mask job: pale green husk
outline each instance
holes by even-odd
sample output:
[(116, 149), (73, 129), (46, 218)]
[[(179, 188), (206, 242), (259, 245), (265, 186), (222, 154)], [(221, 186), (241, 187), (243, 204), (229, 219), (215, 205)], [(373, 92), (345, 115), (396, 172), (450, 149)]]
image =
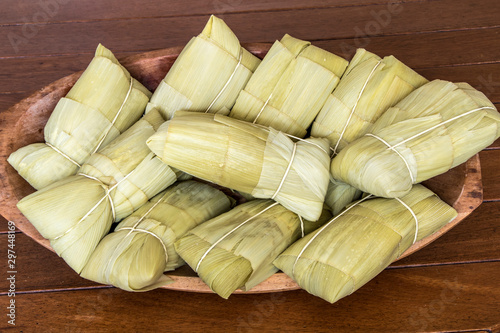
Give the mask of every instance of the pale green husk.
[(158, 111), (154, 110), (148, 114), (99, 152), (92, 155), (79, 171), (78, 175), (71, 176), (50, 185), (20, 200), (17, 206), (44, 238), (49, 239), (53, 248), (75, 271), (79, 273), (101, 239), (109, 230), (113, 221), (118, 221), (130, 214), (176, 180), (175, 173), (150, 152), (145, 143), (146, 139), (153, 134), (163, 120)]
[(325, 204), (331, 211), (334, 216), (338, 214), (348, 205), (362, 196), (362, 192), (354, 187), (344, 183), (337, 181), (334, 179), (330, 179), (330, 181), (325, 199)]
[(224, 21), (212, 15), (201, 34), (192, 38), (182, 51), (173, 65), (154, 93), (147, 107), (146, 112), (155, 107), (159, 109), (165, 119), (171, 119), (177, 110), (185, 110), (203, 112), (220, 112), (224, 114), (228, 114), (239, 93), (244, 87), (250, 77), (261, 61), (242, 47), (237, 38)]
[(169, 278), (163, 275), (163, 271), (172, 270), (184, 264), (183, 260), (179, 257), (174, 248), (174, 242), (188, 231), (203, 222), (221, 214), (229, 210), (232, 203), (230, 199), (220, 191), (209, 185), (193, 181), (185, 181), (177, 184), (156, 196), (120, 223), (114, 231), (102, 239), (81, 273), (82, 277), (104, 284), (111, 284), (122, 289), (130, 291), (147, 291), (169, 283)]
[(273, 197), (285, 207), (309, 220), (314, 221), (320, 217), (329, 180), (328, 169), (329, 165), (328, 144), (326, 140), (312, 138), (296, 143), (296, 151), (292, 163), (290, 163), (293, 154), (294, 142), (284, 134), (268, 128), (219, 115), (190, 112), (182, 112), (161, 126), (157, 133), (147, 140), (148, 147), (166, 163), (196, 177), (227, 187), (250, 194), (255, 197), (265, 199)]
[(331, 173), (334, 178), (352, 185), (366, 192), (385, 197), (400, 197), (409, 192), (413, 184), (418, 183), (443, 173), (465, 161), (500, 137), (500, 114), (486, 96), (465, 83), (455, 84), (447, 81), (435, 80), (414, 91), (394, 107), (389, 109), (375, 124), (371, 132), (349, 145), (332, 160)]
[(307, 42), (285, 35), (281, 40), (275, 42), (238, 97), (229, 115), (231, 117), (271, 127), (298, 137), (304, 137), (309, 127), (328, 97), (337, 85), (348, 64), (346, 60), (331, 53), (314, 46)]
[(345, 72), (337, 87), (329, 97), (312, 125), (311, 135), (315, 137), (327, 137), (336, 154), (348, 144), (366, 133), (370, 127), (383, 112), (398, 102), (415, 89), (429, 81), (405, 65), (393, 56), (389, 56), (382, 59), (378, 56), (363, 49), (358, 49)]
[[(277, 269), (271, 262), (287, 247), (300, 237), (302, 233), (301, 221), (297, 215), (271, 200), (254, 200), (238, 206), (227, 212), (200, 225), (189, 232), (175, 243), (175, 247), (180, 256), (194, 269), (209, 287), (223, 298), (227, 298), (237, 289), (249, 290), (275, 273)], [(325, 210), (318, 222), (303, 221), (304, 232), (307, 233), (319, 227), (332, 216)]]
[(120, 64), (111, 52), (103, 46), (99, 45), (91, 62), (85, 71), (65, 97), (60, 100), (53, 111), (44, 129), (44, 135), (45, 141), (55, 147), (55, 149), (44, 143), (36, 143), (23, 147), (10, 155), (8, 161), (18, 172), (25, 179), (36, 189), (40, 189), (63, 178), (76, 173), (79, 167), (98, 149), (105, 146), (139, 119), (143, 112), (151, 94), (143, 85), (130, 76), (129, 72)]
[[(282, 253), (274, 262), (276, 266), (296, 281), (303, 289), (332, 303), (350, 294), (372, 279), (413, 244), (418, 225), (417, 241), (433, 233), (455, 218), (458, 212), (442, 201), (433, 193), (421, 185), (415, 185), (409, 194), (399, 199), (374, 198), (355, 204), (319, 229), (296, 242)], [(416, 221), (410, 210), (418, 217)]]

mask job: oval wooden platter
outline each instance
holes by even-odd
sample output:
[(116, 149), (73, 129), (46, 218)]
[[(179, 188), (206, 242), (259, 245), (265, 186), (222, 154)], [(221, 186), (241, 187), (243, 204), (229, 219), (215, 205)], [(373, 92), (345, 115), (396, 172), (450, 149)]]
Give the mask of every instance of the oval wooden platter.
[[(48, 241), (42, 237), (29, 221), (23, 216), (16, 206), (18, 200), (35, 191), (7, 162), (7, 157), (19, 148), (32, 143), (43, 141), (43, 128), (58, 100), (66, 94), (83, 72), (78, 72), (54, 82), (21, 101), (6, 111), (0, 112), (0, 182), (2, 186), (0, 192), (0, 212), (7, 220), (14, 221), (21, 231), (48, 249), (52, 250)], [(482, 203), (482, 187), (479, 157), (475, 155), (464, 164), (423, 183), (459, 212), (457, 218), (432, 235), (416, 243), (399, 258), (404, 257), (422, 248), (438, 238), (460, 222)], [(131, 56), (120, 60), (130, 73), (152, 91), (154, 91), (174, 62), (182, 49), (180, 46)], [(163, 288), (197, 292), (213, 292), (196, 275), (189, 267), (185, 266), (167, 274), (176, 282)], [(283, 273), (277, 273), (246, 293), (263, 293), (299, 289), (298, 285)], [(254, 43), (243, 45), (251, 52), (262, 59), (271, 45)]]

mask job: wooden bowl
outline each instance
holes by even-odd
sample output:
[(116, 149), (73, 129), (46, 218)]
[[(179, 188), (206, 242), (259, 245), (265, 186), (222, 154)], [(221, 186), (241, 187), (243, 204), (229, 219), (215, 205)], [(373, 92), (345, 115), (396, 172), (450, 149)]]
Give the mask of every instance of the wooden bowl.
[[(48, 240), (44, 239), (16, 207), (17, 201), (35, 190), (7, 163), (7, 158), (11, 153), (24, 146), (36, 142), (43, 142), (43, 128), (59, 99), (65, 95), (83, 72), (77, 72), (52, 83), (0, 114), (0, 181), (2, 185), (0, 192), (0, 212), (7, 220), (14, 221), (18, 229), (52, 251)], [(436, 239), (456, 225), (482, 203), (482, 188), (479, 156), (475, 155), (464, 164), (426, 182), (425, 185), (435, 192), (446, 202), (454, 207), (458, 212), (457, 218), (432, 235), (416, 243), (403, 254), (402, 258), (422, 248)], [(152, 91), (154, 91), (174, 62), (182, 49), (180, 46), (131, 56), (120, 60), (130, 73)], [(189, 267), (185, 266), (167, 274), (176, 282), (164, 288), (168, 289), (199, 292), (211, 292), (207, 285), (203, 283)], [(299, 289), (298, 285), (283, 273), (277, 273), (247, 293), (263, 293)], [(254, 44), (243, 45), (250, 51), (261, 59), (270, 48), (270, 44)]]

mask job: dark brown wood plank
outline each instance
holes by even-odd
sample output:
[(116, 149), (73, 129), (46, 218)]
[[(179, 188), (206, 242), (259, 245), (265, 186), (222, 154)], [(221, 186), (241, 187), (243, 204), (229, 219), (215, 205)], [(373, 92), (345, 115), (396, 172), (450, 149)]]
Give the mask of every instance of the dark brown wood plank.
[[(259, 0), (250, 1), (236, 0), (217, 0), (213, 1), (197, 0), (170, 0), (168, 4), (160, 0), (149, 0), (141, 1), (140, 5), (134, 2), (126, 2), (118, 0), (102, 0), (97, 2), (79, 1), (73, 2), (69, 5), (63, 3), (66, 1), (44, 0), (37, 2), (30, 0), (4, 0), (2, 10), (0, 14), (0, 25), (13, 24), (36, 23), (44, 19), (51, 22), (105, 20), (116, 19), (185, 16), (187, 12), (191, 16), (213, 14), (223, 15), (229, 13), (255, 11), (273, 11), (310, 8), (328, 8), (380, 4), (386, 4), (388, 0), (310, 0), (306, 2), (302, 0), (277, 0), (273, 1)], [(398, 2), (409, 3), (423, 0), (405, 0)]]
[[(22, 233), (16, 233), (14, 250), (16, 253), (16, 289), (18, 292), (23, 291), (30, 291), (49, 290), (71, 288), (98, 286), (97, 283), (83, 279), (66, 264), (62, 258), (58, 257), (55, 253), (50, 251), (37, 243)], [(5, 253), (7, 252), (8, 238), (7, 234), (0, 234), (0, 246)], [(0, 281), (0, 293), (5, 292), (8, 288), (8, 281), (2, 278)], [(7, 260), (0, 260), (0, 266), (1, 272), (7, 272)]]
[(480, 153), (481, 167), (482, 171), (484, 194), (484, 200), (493, 200), (500, 201), (500, 174), (499, 170), (500, 162), (500, 149), (496, 149), (494, 150), (485, 150)]
[[(332, 40), (325, 40), (314, 42), (314, 44), (344, 57), (349, 60), (359, 46), (382, 56), (393, 55), (409, 66), (416, 69), (467, 64), (473, 64), (497, 62), (500, 58), (500, 47), (497, 42), (500, 35), (500, 28), (491, 28), (489, 29), (479, 29), (456, 31), (448, 31), (389, 36), (374, 36), (365, 38), (359, 37), (355, 38)], [(481, 52), (482, 49), (488, 49), (488, 52)]]
[(26, 92), (14, 93), (3, 93), (5, 94), (0, 93), (0, 112), (4, 111), (24, 98), (28, 97), (31, 93), (32, 92), (27, 91)]
[[(470, 216), (435, 242), (406, 258), (394, 263), (391, 267), (436, 265), (500, 260), (500, 230), (498, 230), (498, 222), (500, 218), (500, 202), (489, 202), (482, 205)], [(39, 245), (22, 233), (17, 233), (16, 238), (19, 268), (18, 281), (18, 291), (30, 291), (88, 287), (99, 286), (98, 284), (81, 278), (71, 269), (54, 253)], [(0, 247), (6, 247), (7, 241), (7, 234), (0, 234)], [(0, 279), (0, 291), (5, 289), (7, 282)], [(0, 261), (0, 271), (7, 270), (2, 266), (7, 264)]]
[(498, 227), (498, 221), (500, 221), (500, 202), (485, 202), (462, 222), (438, 239), (424, 248), (409, 256), (392, 264), (391, 267), (433, 265), (460, 263), (479, 261), (500, 261), (500, 231)]
[(7, 222), (8, 222), (1, 214), (0, 216), (0, 233), (3, 233), (8, 232), (8, 227)]
[[(287, 33), (302, 39), (317, 40), (400, 34), (412, 34), (417, 32), (480, 28), (496, 26), (500, 25), (500, 20), (497, 14), (500, 9), (500, 2), (492, 0), (464, 1), (443, 0), (439, 1), (411, 2), (392, 7), (392, 15), (388, 8), (388, 4), (272, 12), (257, 12), (225, 14), (225, 20), (243, 42), (271, 42)], [(42, 25), (9, 25), (0, 27), (0, 34), (16, 41), (0, 44), (0, 57), (53, 54), (69, 54), (87, 52), (95, 47), (98, 40), (116, 51), (139, 50), (148, 50), (186, 44), (189, 36), (198, 34), (207, 20), (207, 14), (202, 16), (137, 19), (86, 22), (50, 23)]]
[[(496, 140), (492, 145), (487, 148), (488, 149), (500, 149), (500, 138)], [(496, 108), (497, 106), (497, 110), (500, 109), (500, 107), (497, 103)]]
[[(36, 330), (41, 331), (105, 331), (111, 329), (118, 331), (162, 331), (166, 329), (173, 331), (218, 331), (222, 332), (235, 331), (245, 332), (260, 331), (354, 332), (440, 332), (488, 330), (500, 321), (500, 314), (497, 310), (500, 293), (500, 262), (406, 269), (397, 269), (386, 271), (350, 296), (332, 305), (303, 291), (253, 295), (233, 295), (226, 301), (213, 294), (201, 294), (162, 290), (145, 293), (131, 293), (114, 289), (82, 290), (61, 292), (16, 294), (16, 331)], [(1, 304), (8, 303), (8, 297), (1, 296)], [(7, 325), (5, 320), (0, 323), (0, 329), (5, 329)]]
[[(408, 65), (431, 79), (438, 78), (468, 82), (486, 93), (493, 100), (500, 103), (500, 63), (494, 61), (500, 58), (500, 43), (497, 42), (500, 37), (500, 28), (478, 30), (445, 32), (413, 35), (373, 37), (366, 48), (383, 56), (393, 54)], [(85, 68), (91, 59), (95, 45), (91, 45), (84, 54), (43, 57), (11, 58), (0, 59), (0, 78), (6, 78), (0, 81), (0, 92), (32, 91), (40, 88), (64, 76)], [(327, 40), (313, 43), (337, 54), (343, 54), (344, 44), (354, 40)], [(117, 52), (119, 58), (141, 52), (139, 50), (132, 52)], [(478, 52), (477, 49), (488, 49), (488, 52)], [(187, 41), (191, 35), (183, 33)], [(472, 64), (465, 66), (451, 66), (464, 64)], [(344, 56), (351, 57), (350, 53)]]

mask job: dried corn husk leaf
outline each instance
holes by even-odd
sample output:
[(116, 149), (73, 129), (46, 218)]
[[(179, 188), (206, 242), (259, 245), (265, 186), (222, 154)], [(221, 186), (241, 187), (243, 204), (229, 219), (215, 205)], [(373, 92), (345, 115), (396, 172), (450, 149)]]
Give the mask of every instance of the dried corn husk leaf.
[(331, 178), (330, 181), (325, 199), (325, 204), (331, 211), (334, 216), (338, 214), (348, 205), (362, 196), (362, 192), (354, 187)]
[(455, 218), (458, 212), (443, 202), (429, 190), (421, 185), (415, 185), (411, 192), (400, 199), (375, 198), (359, 202), (346, 210), (319, 229), (296, 242), (282, 253), (275, 261), (275, 265), (292, 278), (305, 290), (332, 303), (352, 293), (378, 274), (416, 241), (430, 235)]
[(81, 165), (95, 152), (100, 148), (105, 146), (139, 119), (143, 112), (151, 94), (143, 85), (130, 76), (129, 72), (119, 63), (111, 52), (103, 46), (99, 45), (92, 61), (66, 96), (59, 101), (51, 115), (44, 129), (45, 143), (35, 143), (22, 148), (11, 154), (7, 160), (34, 188), (39, 189), (66, 177), (75, 174)]
[(239, 288), (247, 291), (277, 272), (277, 268), (272, 264), (273, 260), (287, 247), (302, 235), (319, 227), (332, 216), (325, 210), (318, 222), (303, 221), (295, 214), (271, 200), (254, 200), (235, 207), (230, 211), (208, 221), (193, 229), (175, 243), (175, 247), (179, 254), (199, 275), (212, 290), (224, 298), (228, 298), (230, 294)]
[(146, 139), (153, 134), (164, 120), (155, 109), (140, 120), (106, 147), (91, 156), (79, 171), (78, 175), (71, 176), (50, 185), (20, 200), (17, 206), (44, 238), (49, 239), (52, 247), (75, 271), (79, 273), (101, 239), (109, 230), (113, 221), (118, 221), (130, 214), (175, 181), (176, 177), (174, 172), (151, 153), (145, 143)]
[(429, 81), (405, 65), (393, 56), (389, 56), (382, 59), (378, 56), (363, 49), (358, 49), (356, 53), (345, 72), (337, 87), (329, 97), (312, 125), (311, 135), (315, 137), (327, 137), (336, 154), (348, 144), (366, 133), (370, 127), (383, 112), (398, 102), (414, 90)]
[(219, 115), (188, 112), (182, 112), (161, 126), (157, 133), (147, 140), (148, 147), (166, 163), (199, 178), (227, 187), (250, 194), (257, 198), (273, 198), (287, 208), (309, 220), (314, 221), (320, 217), (329, 180), (328, 169), (329, 160), (327, 140), (313, 138), (295, 143), (285, 135), (271, 128), (267, 128)]
[(154, 93), (147, 107), (146, 112), (155, 107), (159, 109), (165, 119), (170, 119), (177, 110), (186, 110), (202, 112), (220, 112), (224, 114), (228, 114), (239, 93), (244, 87), (250, 77), (261, 61), (242, 47), (237, 38), (224, 21), (212, 15), (201, 34), (192, 38), (182, 51), (173, 65)]
[(494, 106), (484, 95), (465, 83), (455, 84), (447, 81), (435, 80), (416, 90), (394, 107), (389, 109), (375, 124), (371, 132), (351, 144), (343, 150), (331, 162), (331, 172), (333, 177), (374, 195), (386, 197), (400, 197), (409, 192), (413, 184), (418, 183), (443, 173), (465, 161), (500, 137), (500, 115)]
[(314, 46), (307, 42), (285, 35), (281, 40), (275, 42), (240, 94), (229, 115), (231, 117), (271, 127), (277, 130), (299, 137), (304, 137), (309, 127), (330, 94), (337, 85), (348, 64), (346, 60), (331, 53)]
[(169, 278), (163, 275), (163, 271), (172, 270), (184, 264), (183, 260), (179, 257), (174, 248), (174, 242), (188, 231), (203, 222), (230, 210), (232, 201), (220, 191), (209, 185), (193, 181), (185, 181), (170, 187), (165, 191), (157, 195), (147, 203), (121, 222), (114, 231), (102, 239), (81, 273), (82, 277), (104, 284), (111, 284), (122, 289), (130, 291), (147, 291), (169, 283)]

